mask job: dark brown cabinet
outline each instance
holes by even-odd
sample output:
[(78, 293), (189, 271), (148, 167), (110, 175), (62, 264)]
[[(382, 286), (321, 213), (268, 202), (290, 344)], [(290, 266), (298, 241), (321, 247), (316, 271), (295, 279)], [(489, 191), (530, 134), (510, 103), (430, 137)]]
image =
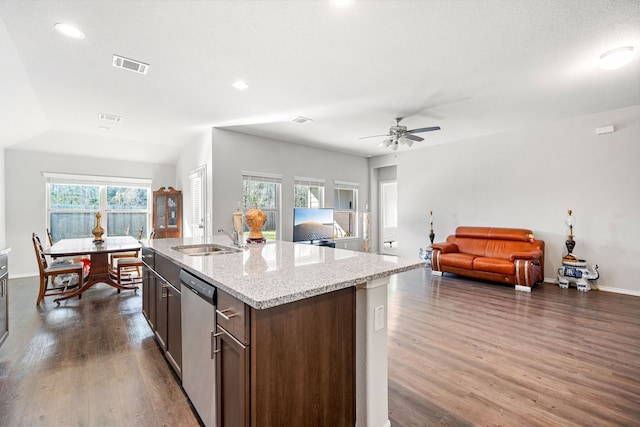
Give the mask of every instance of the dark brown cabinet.
[(142, 288), (142, 311), (152, 329), (155, 330), (156, 316), (156, 306), (155, 302), (156, 296), (156, 284), (154, 270), (154, 252), (148, 248), (142, 247), (142, 258), (143, 262), (142, 273), (143, 277)]
[(153, 192), (153, 229), (155, 238), (177, 238), (182, 237), (181, 229), (182, 225), (182, 192), (171, 187), (162, 187), (158, 190)]
[(0, 255), (0, 347), (7, 337), (9, 332), (8, 305), (8, 254), (4, 253)]
[(165, 356), (177, 374), (181, 377), (182, 361), (181, 305), (181, 296), (179, 276), (181, 268), (168, 259), (155, 253), (152, 249), (144, 247), (142, 251), (143, 261), (142, 307), (143, 313), (153, 331), (160, 346), (165, 351)]
[(216, 381), (218, 427), (241, 426), (280, 426), (284, 425), (307, 426), (329, 425), (334, 426), (353, 426), (355, 422), (355, 287), (341, 290), (263, 310), (253, 309), (218, 289), (217, 331), (216, 348), (217, 352)]

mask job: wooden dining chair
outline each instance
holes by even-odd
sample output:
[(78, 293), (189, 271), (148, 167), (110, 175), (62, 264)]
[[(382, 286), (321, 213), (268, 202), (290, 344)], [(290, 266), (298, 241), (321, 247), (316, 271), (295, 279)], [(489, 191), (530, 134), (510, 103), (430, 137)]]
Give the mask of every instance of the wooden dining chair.
[(39, 237), (36, 233), (32, 233), (32, 240), (38, 264), (40, 276), (40, 285), (36, 305), (40, 304), (44, 297), (51, 296), (65, 295), (73, 291), (77, 287), (82, 285), (85, 277), (84, 272), (84, 264), (81, 262), (73, 262), (68, 260), (52, 263), (50, 266), (45, 256), (43, 247)]
[[(141, 271), (142, 265), (142, 261), (140, 257), (140, 250), (128, 252), (116, 253), (111, 254), (111, 260), (109, 266), (109, 271), (112, 277), (119, 285), (129, 285), (142, 283), (142, 276)], [(137, 239), (140, 241), (143, 235), (143, 227), (141, 227), (138, 233)], [(120, 291), (118, 288), (118, 294)]]

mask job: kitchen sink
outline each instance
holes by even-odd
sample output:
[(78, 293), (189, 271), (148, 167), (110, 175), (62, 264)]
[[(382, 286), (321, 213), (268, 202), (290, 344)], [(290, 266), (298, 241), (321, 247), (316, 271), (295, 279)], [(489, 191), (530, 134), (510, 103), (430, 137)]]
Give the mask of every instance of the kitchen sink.
[(194, 245), (190, 245), (176, 246), (171, 248), (186, 255), (193, 256), (202, 256), (221, 255), (235, 253), (242, 251), (238, 248), (229, 247), (216, 244), (192, 244)]

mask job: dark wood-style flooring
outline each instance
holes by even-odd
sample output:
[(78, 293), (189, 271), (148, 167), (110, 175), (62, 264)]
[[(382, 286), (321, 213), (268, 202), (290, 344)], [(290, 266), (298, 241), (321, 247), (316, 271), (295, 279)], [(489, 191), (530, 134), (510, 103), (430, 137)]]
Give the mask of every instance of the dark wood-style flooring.
[(640, 297), (596, 291), (578, 292), (576, 288), (562, 289), (553, 284), (543, 284), (529, 293), (514, 291), (512, 287), (457, 278), (431, 276), (430, 270), (420, 269), (394, 277), (389, 290), (389, 400), (390, 418), (393, 426), (636, 426), (640, 425)]
[[(530, 294), (515, 291), (509, 287), (451, 277), (433, 277), (428, 270), (420, 269), (393, 277), (389, 290), (389, 409), (392, 426), (588, 426), (640, 426), (640, 298), (595, 291), (580, 293), (574, 288), (564, 290), (549, 283), (537, 288)], [(198, 421), (171, 370), (162, 355), (142, 315), (140, 294), (119, 293), (103, 284), (87, 292), (81, 300), (73, 299), (56, 306), (49, 298), (40, 308), (36, 308), (37, 278), (10, 280), (10, 336), (0, 350), (0, 426), (46, 426), (83, 425), (120, 426), (198, 426)]]

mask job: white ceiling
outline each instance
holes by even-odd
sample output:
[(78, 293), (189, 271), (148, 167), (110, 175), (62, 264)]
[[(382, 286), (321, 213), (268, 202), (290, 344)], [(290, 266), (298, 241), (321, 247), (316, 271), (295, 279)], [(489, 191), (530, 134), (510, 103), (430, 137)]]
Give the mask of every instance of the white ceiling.
[[(297, 1), (109, 1), (0, 0), (0, 146), (22, 149), (175, 164), (181, 148), (213, 126), (363, 155), (380, 155), (390, 151), (377, 146), (383, 138), (357, 139), (364, 136), (386, 133), (395, 116), (405, 116), (408, 128), (440, 125), (443, 130), (422, 135), (427, 139), (410, 149), (531, 126), (559, 119), (640, 104), (640, 0), (493, 0), (355, 1), (349, 8), (336, 8), (329, 0)], [(631, 44), (637, 52), (631, 65), (616, 71), (600, 71), (596, 62), (603, 51)], [(147, 76), (115, 68), (111, 64), (113, 53), (151, 64)], [(53, 31), (55, 22), (73, 23), (87, 33), (84, 40), (69, 39)], [(98, 112), (125, 117), (109, 131), (99, 130)], [(251, 88), (239, 92), (230, 86), (235, 79), (245, 79)], [(315, 121), (302, 125), (289, 121), (298, 115)]]

